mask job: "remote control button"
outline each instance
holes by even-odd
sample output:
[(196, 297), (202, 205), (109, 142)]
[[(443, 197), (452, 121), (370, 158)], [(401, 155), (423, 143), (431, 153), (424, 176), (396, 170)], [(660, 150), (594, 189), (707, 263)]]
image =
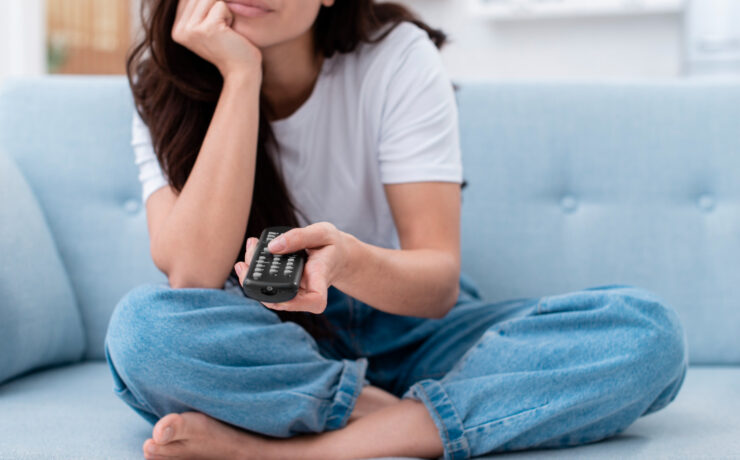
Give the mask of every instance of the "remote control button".
[(292, 274), (292, 270), (285, 270), (284, 273), (285, 275), (289, 275)]
[(255, 280), (259, 280), (261, 278), (262, 274), (258, 272), (253, 274), (253, 277)]

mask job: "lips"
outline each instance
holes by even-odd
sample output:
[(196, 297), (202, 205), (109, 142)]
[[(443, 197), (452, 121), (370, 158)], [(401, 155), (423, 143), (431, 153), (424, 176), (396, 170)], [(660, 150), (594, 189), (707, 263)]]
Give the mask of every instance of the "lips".
[(273, 11), (267, 3), (261, 0), (227, 0), (226, 3), (228, 7), (232, 10), (232, 12), (238, 15), (250, 17), (257, 17), (265, 15)]

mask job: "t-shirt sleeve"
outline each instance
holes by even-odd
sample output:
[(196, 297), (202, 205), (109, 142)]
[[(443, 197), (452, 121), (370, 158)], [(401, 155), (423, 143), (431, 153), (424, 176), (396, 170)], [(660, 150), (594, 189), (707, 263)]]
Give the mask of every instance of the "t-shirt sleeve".
[(142, 186), (142, 202), (145, 203), (150, 195), (160, 188), (168, 185), (168, 181), (158, 162), (152, 143), (150, 133), (148, 128), (135, 109), (132, 124), (132, 135), (131, 144), (135, 158), (135, 163), (138, 167), (139, 171), (138, 177)]
[(385, 184), (428, 181), (437, 181), (462, 183), (463, 176), (459, 137), (458, 113), (452, 84), (445, 71), (439, 51), (422, 31), (393, 58), (396, 64), (388, 77), (380, 125), (379, 162), (381, 181)]

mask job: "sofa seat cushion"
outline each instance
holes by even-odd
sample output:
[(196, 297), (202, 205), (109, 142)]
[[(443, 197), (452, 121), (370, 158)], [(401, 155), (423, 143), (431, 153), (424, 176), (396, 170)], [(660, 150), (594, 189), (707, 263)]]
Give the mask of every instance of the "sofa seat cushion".
[(535, 459), (566, 459), (570, 460), (587, 459), (621, 460), (626, 459), (694, 459), (705, 458), (722, 459), (737, 458), (740, 451), (740, 437), (738, 433), (740, 420), (740, 367), (704, 366), (691, 366), (682, 388), (674, 401), (664, 409), (640, 418), (620, 435), (604, 441), (571, 449), (540, 450), (500, 455), (496, 459), (522, 460)]
[(151, 426), (114, 395), (112, 378), (106, 362), (88, 362), (40, 371), (7, 383), (0, 387), (0, 427), (1, 439), (0, 458), (27, 459), (143, 459), (141, 445), (151, 432)]
[[(142, 458), (141, 446), (151, 432), (151, 426), (112, 393), (113, 383), (106, 362), (87, 362), (80, 364), (41, 371), (11, 382), (0, 388), (0, 431), (3, 435), (0, 458), (27, 459), (131, 459)], [(681, 391), (675, 401), (665, 409), (641, 418), (620, 435), (605, 441), (573, 448), (511, 453), (490, 458), (548, 459), (701, 458), (730, 458), (740, 453), (740, 440), (737, 435), (737, 428), (740, 424), (740, 400), (737, 396), (740, 385), (740, 367), (691, 367)]]

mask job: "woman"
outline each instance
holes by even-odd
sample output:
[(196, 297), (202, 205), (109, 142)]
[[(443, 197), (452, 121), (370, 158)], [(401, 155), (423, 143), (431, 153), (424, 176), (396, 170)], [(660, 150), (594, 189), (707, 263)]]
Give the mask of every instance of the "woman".
[[(143, 16), (146, 34), (129, 59), (129, 75), (136, 104), (133, 140), (147, 211), (153, 261), (167, 275), (170, 285), (147, 285), (132, 290), (117, 306), (106, 338), (106, 353), (120, 397), (155, 426), (143, 447), (146, 458), (361, 458), (387, 456), (466, 458), (495, 451), (571, 445), (595, 441), (618, 433), (640, 416), (668, 405), (681, 386), (686, 367), (683, 334), (674, 312), (648, 292), (628, 287), (604, 287), (553, 297), (488, 304), (479, 298), (474, 285), (460, 276), (459, 228), (462, 174), (453, 90), (436, 50), (445, 42), (444, 34), (425, 25), (401, 6), (365, 0), (149, 0)], [(306, 249), (309, 255), (297, 297), (285, 303), (261, 304), (244, 296), (240, 289), (253, 252), (255, 236), (273, 224), (296, 227), (271, 243), (270, 251), (281, 254)]]

